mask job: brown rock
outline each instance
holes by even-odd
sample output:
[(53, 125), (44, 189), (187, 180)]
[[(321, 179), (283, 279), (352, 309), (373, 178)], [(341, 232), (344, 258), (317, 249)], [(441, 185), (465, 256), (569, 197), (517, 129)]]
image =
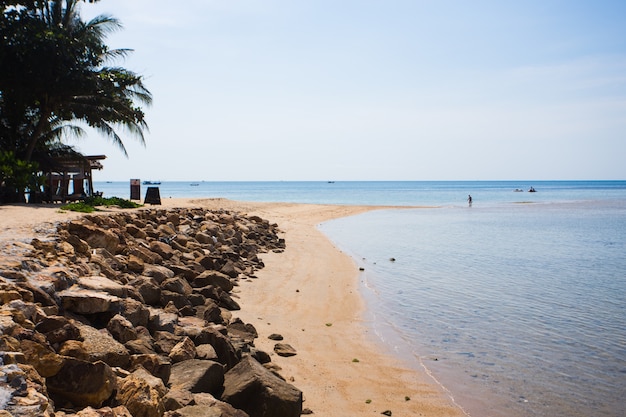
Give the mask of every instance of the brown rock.
[(135, 273), (142, 273), (144, 269), (144, 265), (145, 265), (144, 261), (136, 255), (130, 254), (127, 265), (128, 270), (129, 270)]
[(164, 414), (165, 409), (162, 397), (166, 394), (167, 390), (161, 379), (155, 377), (142, 368), (139, 368), (130, 375), (121, 381), (119, 390), (116, 398), (118, 402), (126, 406), (134, 417), (160, 417)]
[(80, 333), (77, 327), (69, 320), (65, 317), (61, 316), (49, 316), (44, 318), (36, 325), (35, 329), (44, 335), (50, 344), (62, 343), (68, 340), (76, 340), (80, 338)]
[(285, 357), (294, 356), (297, 354), (296, 350), (291, 346), (289, 344), (283, 343), (279, 343), (275, 344), (274, 349), (275, 353), (281, 356)]
[(67, 358), (63, 366), (56, 375), (47, 378), (47, 387), (49, 392), (57, 405), (62, 406), (68, 402), (77, 407), (84, 407), (89, 406), (100, 407), (104, 401), (110, 398), (117, 388), (116, 377), (112, 369), (105, 363), (101, 361), (92, 363), (72, 358)]
[(87, 325), (77, 323), (83, 340), (83, 344), (89, 355), (91, 361), (102, 361), (112, 367), (124, 367), (130, 362), (130, 354), (124, 346), (112, 337), (110, 333), (105, 329), (99, 330)]
[(226, 291), (231, 291), (234, 287), (232, 282), (229, 276), (219, 271), (215, 271), (207, 270), (196, 277), (192, 282), (193, 286), (199, 288), (204, 287), (210, 285), (216, 286)]
[(73, 287), (58, 293), (62, 306), (65, 310), (80, 314), (90, 314), (107, 312), (112, 311), (119, 311), (121, 302), (120, 298), (96, 291), (82, 289), (78, 287)]
[(168, 385), (171, 372), (172, 364), (169, 358), (155, 354), (141, 354), (139, 355), (133, 355), (131, 358), (130, 368), (134, 370), (141, 367), (148, 371), (152, 375), (162, 380), (164, 384)]
[(166, 279), (174, 277), (175, 275), (174, 271), (167, 267), (162, 265), (145, 265), (144, 271), (143, 275), (151, 277), (159, 283), (163, 282)]
[(85, 348), (82, 342), (77, 340), (68, 340), (62, 344), (60, 348), (58, 353), (63, 356), (67, 356), (82, 360), (89, 361), (89, 353)]
[(172, 372), (170, 378), (170, 382), (171, 388), (196, 393), (202, 392), (216, 394), (221, 391), (224, 380), (224, 367), (217, 362), (192, 359), (177, 363), (172, 366)]
[(121, 315), (117, 314), (111, 319), (107, 325), (107, 329), (114, 338), (119, 342), (123, 344), (129, 341), (137, 338), (137, 333), (134, 328), (132, 323), (127, 319)]
[(72, 234), (77, 236), (89, 244), (90, 247), (95, 248), (104, 248), (111, 253), (115, 253), (120, 242), (120, 240), (118, 236), (110, 230), (103, 230), (93, 225), (85, 224), (80, 220), (73, 220), (68, 225), (68, 231)]
[(174, 346), (168, 355), (172, 362), (172, 363), (176, 363), (196, 358), (196, 348), (192, 340), (188, 337), (184, 337), (183, 340)]
[(165, 260), (172, 258), (176, 253), (174, 249), (169, 245), (163, 242), (157, 241), (152, 241), (150, 244), (150, 250), (160, 255)]
[(246, 356), (234, 367), (225, 374), (224, 389), (221, 399), (237, 408), (244, 410), (252, 417), (299, 417), (302, 411), (302, 392), (279, 378), (266, 369), (252, 357)]
[(51, 348), (40, 343), (30, 340), (22, 340), (20, 343), (20, 348), (24, 355), (27, 363), (35, 368), (40, 375), (44, 377), (50, 377), (58, 373), (63, 366), (65, 361), (64, 358), (55, 353)]
[(163, 263), (163, 258), (157, 253), (147, 248), (140, 246), (138, 246), (131, 249), (129, 254), (136, 257), (144, 262), (144, 273), (150, 273), (147, 271), (161, 271), (157, 268), (153, 268), (154, 266), (159, 265)]

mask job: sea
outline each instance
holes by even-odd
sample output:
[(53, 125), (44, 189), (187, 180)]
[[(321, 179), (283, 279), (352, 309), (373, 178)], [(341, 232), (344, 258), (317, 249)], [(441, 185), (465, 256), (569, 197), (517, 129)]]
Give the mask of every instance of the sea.
[[(467, 415), (475, 417), (626, 416), (626, 181), (402, 181), (220, 182), (200, 181), (196, 182), (165, 182), (140, 187), (159, 187), (160, 198), (181, 197), (225, 198), (243, 201), (269, 201), (353, 205), (404, 206), (400, 209), (383, 209), (322, 223), (319, 227), (337, 247), (351, 255), (361, 270), (360, 285), (367, 307), (366, 322), (389, 352), (410, 366), (426, 372)], [(129, 182), (98, 183), (94, 187), (106, 196), (129, 197)]]

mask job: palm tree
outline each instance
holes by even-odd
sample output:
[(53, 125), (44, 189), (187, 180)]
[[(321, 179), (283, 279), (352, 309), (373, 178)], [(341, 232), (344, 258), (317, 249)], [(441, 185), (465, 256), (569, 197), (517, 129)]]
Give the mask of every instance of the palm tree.
[(151, 104), (152, 96), (143, 83), (142, 77), (124, 68), (106, 66), (112, 59), (125, 56), (130, 50), (124, 49), (110, 50), (104, 43), (107, 34), (121, 27), (119, 21), (109, 16), (99, 16), (88, 22), (81, 21), (78, 11), (79, 0), (21, 2), (23, 7), (4, 7), (0, 28), (3, 41), (0, 51), (0, 132), (4, 137), (1, 141), (17, 145), (16, 151), (28, 162), (37, 148), (45, 148), (50, 141), (58, 140), (62, 132), (69, 130), (78, 135), (85, 134), (82, 128), (65, 124), (81, 121), (110, 138), (127, 155), (126, 150), (117, 129), (122, 127), (145, 144), (143, 132), (148, 129), (144, 113), (136, 102), (146, 105)]

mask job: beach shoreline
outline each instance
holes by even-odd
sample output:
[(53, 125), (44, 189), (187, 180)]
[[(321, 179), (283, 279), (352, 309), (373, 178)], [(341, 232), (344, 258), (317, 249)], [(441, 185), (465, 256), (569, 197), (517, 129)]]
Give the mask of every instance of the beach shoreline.
[[(319, 415), (334, 416), (379, 414), (388, 410), (397, 415), (462, 416), (463, 412), (427, 374), (415, 371), (385, 351), (364, 322), (364, 301), (358, 290), (359, 271), (353, 259), (339, 250), (316, 226), (322, 222), (386, 207), (362, 206), (342, 206), (310, 204), (241, 202), (223, 199), (175, 199), (163, 199), (162, 204), (151, 208), (199, 207), (214, 210), (227, 210), (258, 216), (278, 225), (286, 242), (285, 252), (261, 254), (265, 267), (256, 273), (258, 278), (242, 281), (235, 294), (243, 308), (233, 315), (254, 325), (258, 331), (257, 348), (272, 353), (272, 361), (281, 368), (281, 375), (304, 392), (304, 407)], [(79, 217), (80, 213), (62, 212), (55, 206), (26, 206), (0, 206), (1, 225), (0, 236), (1, 247), (51, 232), (55, 222), (66, 221)], [(267, 337), (278, 332), (297, 352), (297, 356), (283, 357), (273, 354), (274, 342)]]

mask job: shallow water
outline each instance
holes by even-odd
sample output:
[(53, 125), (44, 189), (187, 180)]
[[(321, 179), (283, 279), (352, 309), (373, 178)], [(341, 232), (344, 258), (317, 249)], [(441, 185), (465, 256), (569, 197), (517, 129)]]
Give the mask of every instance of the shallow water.
[(321, 228), (340, 246), (357, 258), (366, 271), (364, 275), (366, 296), (376, 315), (374, 328), (400, 354), (424, 365), (449, 390), (456, 401), (472, 415), (483, 416), (617, 416), (626, 414), (624, 399), (626, 387), (626, 205), (596, 202), (583, 204), (561, 203), (482, 208), (427, 209), (373, 212), (325, 223)]

